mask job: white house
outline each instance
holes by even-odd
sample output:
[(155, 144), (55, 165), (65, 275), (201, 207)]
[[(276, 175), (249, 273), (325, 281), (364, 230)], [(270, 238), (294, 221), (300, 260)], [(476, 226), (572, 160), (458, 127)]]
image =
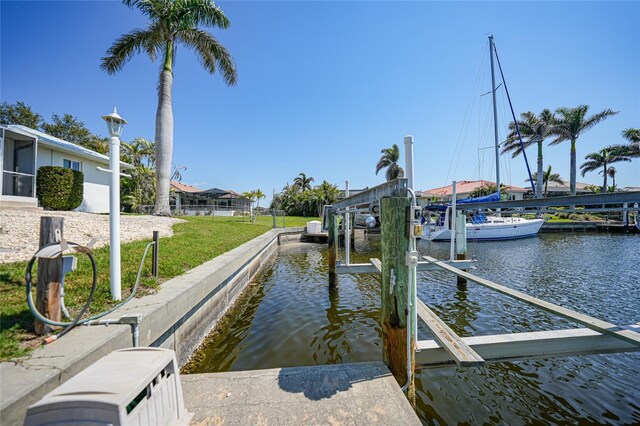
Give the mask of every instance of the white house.
[[(2, 179), (0, 179), (0, 208), (7, 207), (38, 207), (38, 201), (36, 195), (36, 176), (39, 168), (43, 166), (57, 166), (75, 169), (84, 172), (84, 186), (83, 203), (75, 210), (97, 213), (105, 213), (109, 211), (109, 190), (110, 176), (108, 172), (100, 171), (98, 167), (108, 169), (109, 160), (108, 156), (21, 125), (0, 126), (0, 170), (2, 170)], [(131, 165), (121, 162), (121, 169), (131, 168)]]

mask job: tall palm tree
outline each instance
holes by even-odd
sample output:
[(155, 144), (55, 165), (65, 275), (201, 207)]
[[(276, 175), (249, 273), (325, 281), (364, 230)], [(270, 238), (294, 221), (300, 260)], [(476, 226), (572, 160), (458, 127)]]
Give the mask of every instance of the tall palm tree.
[(210, 0), (122, 0), (126, 6), (138, 9), (152, 21), (146, 29), (136, 29), (118, 38), (106, 53), (101, 62), (101, 68), (109, 74), (115, 74), (136, 54), (144, 52), (154, 61), (159, 57), (163, 64), (159, 78), (155, 136), (157, 191), (154, 215), (170, 215), (169, 202), (169, 189), (173, 144), (173, 124), (172, 101), (173, 68), (177, 47), (181, 44), (195, 52), (205, 70), (213, 74), (218, 67), (227, 85), (235, 85), (237, 78), (235, 64), (229, 53), (219, 41), (206, 31), (198, 27), (217, 27), (225, 29), (229, 27), (229, 21), (222, 11)]
[[(607, 170), (607, 175), (612, 178), (612, 191), (610, 192), (615, 192), (616, 187), (615, 178), (617, 171), (614, 166), (610, 166)], [(599, 174), (603, 174), (603, 171), (600, 171)]]
[[(534, 144), (537, 144), (538, 151), (537, 162), (537, 173), (534, 174), (538, 177), (536, 184), (536, 198), (541, 198), (543, 189), (543, 159), (542, 148), (544, 140), (549, 136), (553, 114), (550, 110), (545, 109), (537, 116), (531, 111), (520, 114), (522, 119), (517, 122), (518, 129), (515, 122), (511, 122), (509, 125), (510, 132), (503, 144), (502, 153), (512, 152), (512, 159), (523, 153), (523, 145), (525, 149)], [(522, 144), (521, 146), (518, 134), (519, 128), (522, 139)]]
[(385, 175), (387, 181), (389, 181), (404, 176), (404, 170), (400, 167), (398, 163), (400, 155), (399, 149), (397, 144), (393, 144), (391, 148), (382, 149), (381, 152), (383, 154), (380, 159), (376, 165), (376, 176), (379, 171), (386, 167), (387, 169)]
[[(562, 185), (565, 184), (565, 181), (561, 179), (560, 175), (556, 173), (551, 174), (552, 168), (550, 164), (546, 171), (542, 175), (542, 179), (544, 186), (544, 191), (543, 195), (546, 199), (548, 193), (547, 188), (549, 182), (557, 183)], [(534, 181), (537, 181), (539, 176), (536, 171), (532, 177)], [(529, 182), (529, 179), (525, 180)]]
[(299, 189), (303, 192), (311, 189), (311, 184), (314, 180), (314, 178), (312, 177), (307, 177), (305, 173), (300, 173), (298, 177), (296, 177), (293, 181), (293, 187), (295, 187)]
[(586, 173), (602, 168), (603, 180), (602, 192), (606, 192), (607, 190), (608, 165), (616, 162), (625, 161), (631, 161), (625, 149), (620, 146), (614, 146), (610, 147), (604, 148), (598, 152), (588, 154), (585, 158), (587, 161), (580, 166), (581, 170), (581, 175), (584, 177)]
[(564, 107), (556, 109), (556, 114), (552, 119), (552, 127), (549, 132), (557, 137), (549, 145), (555, 145), (567, 140), (571, 141), (570, 156), (570, 191), (571, 195), (576, 195), (576, 173), (577, 169), (576, 156), (576, 143), (580, 135), (607, 118), (619, 113), (610, 109), (607, 109), (589, 117), (586, 117), (589, 107), (588, 105), (583, 105), (573, 108), (568, 108)]

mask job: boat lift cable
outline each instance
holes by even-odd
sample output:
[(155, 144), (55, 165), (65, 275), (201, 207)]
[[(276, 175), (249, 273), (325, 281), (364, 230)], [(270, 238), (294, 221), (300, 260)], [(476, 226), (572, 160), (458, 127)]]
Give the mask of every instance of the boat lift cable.
[(527, 169), (528, 175), (532, 190), (534, 195), (537, 195), (536, 190), (530, 169), (529, 163), (527, 157), (520, 130), (515, 114), (508, 90), (502, 67), (499, 58), (497, 50), (494, 43), (492, 41), (492, 47), (495, 54), (498, 66), (504, 86), (514, 123), (518, 136)]

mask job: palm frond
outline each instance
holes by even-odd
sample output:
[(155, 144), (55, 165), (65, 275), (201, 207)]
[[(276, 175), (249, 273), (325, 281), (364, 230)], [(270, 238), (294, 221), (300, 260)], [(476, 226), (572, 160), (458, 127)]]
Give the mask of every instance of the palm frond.
[(632, 128), (628, 128), (623, 131), (622, 132), (622, 136), (626, 139), (633, 145), (640, 145), (640, 129)]
[(221, 9), (215, 5), (214, 1), (208, 0), (182, 0), (181, 9), (186, 12), (193, 21), (194, 26), (201, 25), (212, 27), (216, 26), (225, 29), (229, 28), (230, 22)]
[(201, 64), (209, 73), (214, 74), (218, 66), (228, 86), (237, 84), (237, 73), (235, 64), (230, 54), (224, 46), (216, 39), (207, 32), (203, 30), (193, 28), (176, 33), (177, 39), (186, 46), (195, 50), (198, 54), (198, 58)]
[(579, 132), (583, 133), (602, 121), (611, 116), (618, 114), (618, 111), (614, 111), (610, 109), (607, 109), (599, 113), (595, 114), (584, 121)]
[[(158, 35), (153, 33), (149, 30), (136, 29), (119, 37), (113, 45), (106, 51), (106, 56), (102, 58), (100, 68), (110, 74), (114, 74), (118, 71), (131, 59), (133, 55), (144, 51), (148, 53), (154, 49), (154, 40), (157, 40)], [(152, 54), (150, 54), (153, 60), (156, 57)]]

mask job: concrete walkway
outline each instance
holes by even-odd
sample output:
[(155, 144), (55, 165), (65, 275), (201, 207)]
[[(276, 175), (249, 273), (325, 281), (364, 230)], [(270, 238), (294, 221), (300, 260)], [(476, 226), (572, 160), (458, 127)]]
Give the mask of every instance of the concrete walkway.
[(361, 425), (379, 424), (386, 425), (420, 425), (418, 418), (395, 380), (385, 365), (380, 362), (362, 363), (218, 373), (181, 375), (181, 381), (187, 410), (195, 414), (191, 424), (200, 425), (316, 425), (320, 424)]

